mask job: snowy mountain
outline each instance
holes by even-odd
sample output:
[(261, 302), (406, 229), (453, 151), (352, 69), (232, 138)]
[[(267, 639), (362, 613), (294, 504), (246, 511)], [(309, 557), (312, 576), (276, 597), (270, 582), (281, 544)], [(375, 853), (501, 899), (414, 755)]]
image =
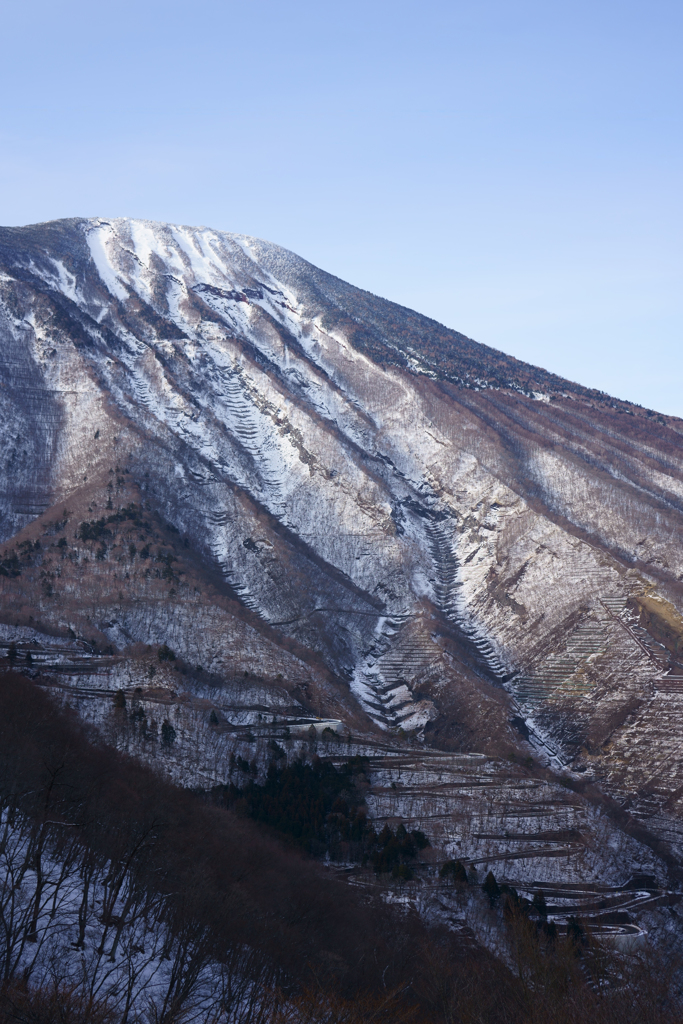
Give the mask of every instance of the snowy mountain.
[(276, 245), (242, 235), (134, 220), (74, 219), (0, 231), (0, 533), (1, 636), (13, 655), (62, 673), (66, 685), (135, 690), (155, 684), (203, 701), (220, 687), (236, 722), (330, 720), (330, 728), (371, 736), (407, 732), (433, 748), (532, 756), (597, 783), (679, 858), (683, 765), (678, 752), (683, 704), (683, 422), (611, 398), (512, 359), (408, 310), (344, 283)]

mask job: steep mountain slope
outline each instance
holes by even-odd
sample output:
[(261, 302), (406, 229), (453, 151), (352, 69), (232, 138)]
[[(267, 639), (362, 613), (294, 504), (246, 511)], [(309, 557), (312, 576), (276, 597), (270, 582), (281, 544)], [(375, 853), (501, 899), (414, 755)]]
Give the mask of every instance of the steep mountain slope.
[(491, 350), (410, 311), (351, 287), (270, 242), (203, 229), (95, 218), (0, 230), (0, 502), (2, 618), (6, 645), (59, 636), (73, 645), (85, 640), (111, 660), (77, 669), (130, 685), (150, 679), (150, 644), (173, 647), (176, 666), (158, 665), (161, 674), (182, 669), (185, 687), (197, 694), (227, 682), (246, 707), (334, 719), (365, 733), (402, 729), (445, 749), (476, 749), (501, 754), (524, 748), (526, 738), (555, 763), (594, 778), (680, 856), (678, 824), (683, 762), (678, 754), (683, 640), (683, 424), (591, 391)]

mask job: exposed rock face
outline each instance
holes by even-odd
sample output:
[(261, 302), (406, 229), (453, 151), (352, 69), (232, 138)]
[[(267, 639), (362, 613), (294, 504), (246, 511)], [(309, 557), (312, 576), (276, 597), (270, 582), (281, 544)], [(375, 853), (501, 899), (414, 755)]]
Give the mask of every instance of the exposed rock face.
[(172, 646), (187, 675), (184, 686), (258, 676), (280, 708), (284, 688), (295, 711), (341, 719), (355, 730), (416, 730), (426, 741), (448, 749), (512, 750), (528, 735), (561, 763), (594, 777), (675, 848), (683, 765), (678, 754), (683, 646), (683, 423), (613, 400), (486, 348), (417, 314), (347, 285), (275, 245), (241, 235), (138, 221), (71, 220), (0, 232), (0, 504), (2, 616), (5, 624), (94, 641), (135, 664), (145, 644)]

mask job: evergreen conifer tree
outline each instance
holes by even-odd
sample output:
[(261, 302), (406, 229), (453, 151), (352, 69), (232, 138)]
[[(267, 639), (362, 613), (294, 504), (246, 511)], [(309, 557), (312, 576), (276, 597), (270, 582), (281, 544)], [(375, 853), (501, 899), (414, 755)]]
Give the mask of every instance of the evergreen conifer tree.
[(500, 896), (501, 891), (499, 886), (492, 871), (489, 871), (482, 885), (483, 892), (487, 895), (492, 906)]
[(161, 731), (161, 740), (163, 745), (168, 746), (172, 745), (176, 738), (176, 734), (175, 730), (169, 721), (165, 719), (162, 724)]

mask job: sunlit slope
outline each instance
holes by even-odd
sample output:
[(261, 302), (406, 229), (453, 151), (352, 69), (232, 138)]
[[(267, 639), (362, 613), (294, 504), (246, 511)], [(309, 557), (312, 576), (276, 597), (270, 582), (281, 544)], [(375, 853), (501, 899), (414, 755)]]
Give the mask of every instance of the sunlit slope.
[[(26, 562), (19, 576), (2, 575), (4, 619), (11, 625), (20, 613), (62, 632), (92, 628), (119, 649), (159, 641), (165, 615), (179, 656), (203, 665), (202, 630), (193, 629), (190, 596), (164, 578), (152, 606), (135, 538), (113, 537), (100, 560), (97, 545), (78, 536), (81, 523), (105, 519), (131, 503), (176, 530), (179, 560), (188, 550), (205, 584), (201, 607), (231, 600), (234, 613), (283, 651), (282, 678), (295, 672), (289, 657), (306, 663), (319, 706), (334, 695), (335, 717), (360, 715), (370, 729), (411, 731), (445, 747), (515, 746), (529, 727), (561, 762), (616, 778), (612, 756), (629, 714), (638, 706), (648, 736), (648, 704), (657, 686), (679, 672), (683, 504), (681, 423), (582, 388), (486, 348), (413, 312), (345, 284), (272, 243), (215, 231), (137, 221), (67, 220), (0, 232), (3, 448), (0, 457), (1, 528), (8, 554)], [(68, 509), (69, 568), (57, 553), (20, 550), (19, 543), (63, 514)], [(660, 737), (669, 794), (682, 782)], [(242, 626), (224, 635), (237, 658)], [(73, 622), (63, 610), (67, 575)], [(79, 578), (90, 595), (79, 608)], [(618, 776), (635, 787), (638, 774)], [(639, 646), (635, 626), (648, 633)], [(526, 721), (521, 733), (508, 723)]]

